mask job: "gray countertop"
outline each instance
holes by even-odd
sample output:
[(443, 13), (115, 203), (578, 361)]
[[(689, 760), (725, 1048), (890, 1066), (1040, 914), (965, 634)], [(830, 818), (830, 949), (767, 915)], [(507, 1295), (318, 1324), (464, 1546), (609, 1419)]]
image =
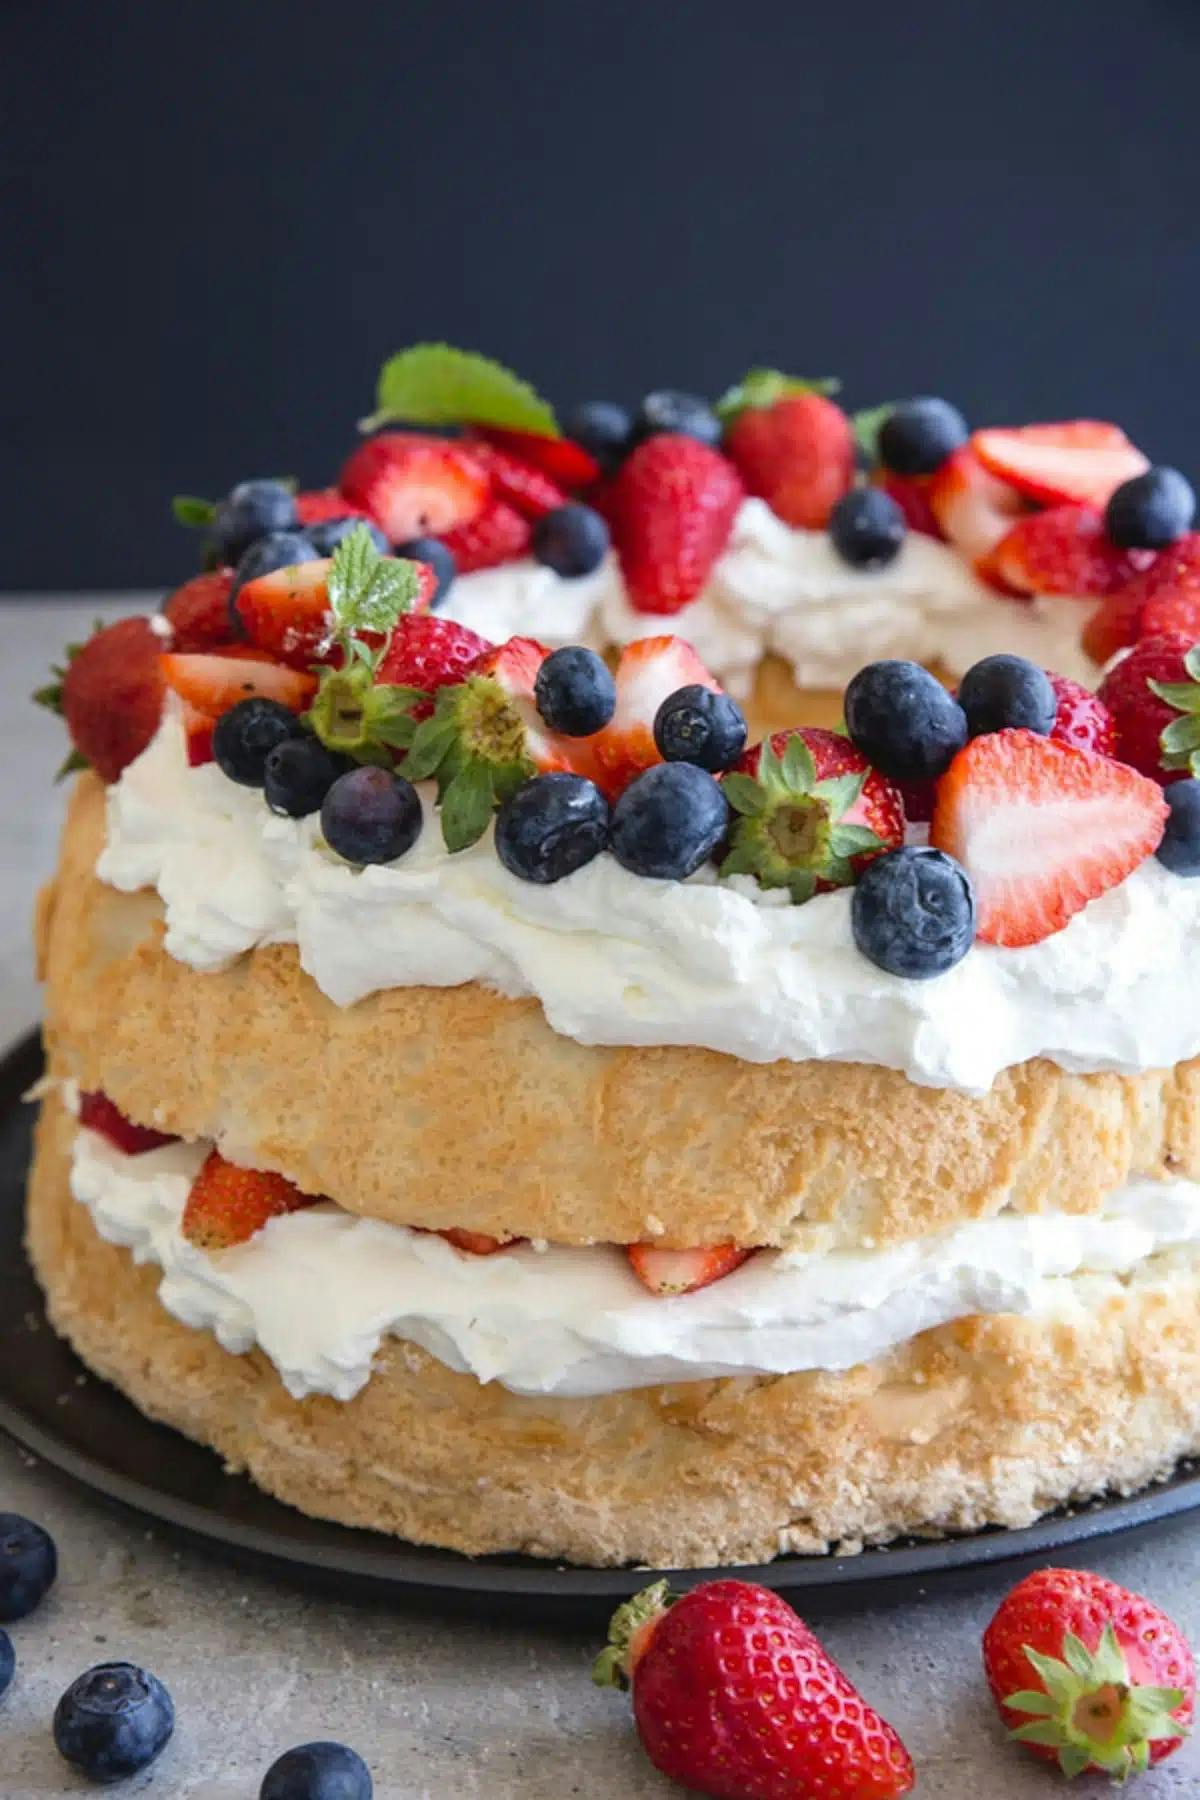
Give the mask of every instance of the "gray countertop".
[[(179, 1714), (176, 1738), (154, 1770), (114, 1791), (192, 1800), (255, 1800), (264, 1768), (287, 1746), (325, 1735), (352, 1743), (371, 1765), (379, 1800), (550, 1800), (664, 1796), (674, 1791), (641, 1757), (622, 1699), (590, 1687), (591, 1635), (488, 1625), (314, 1598), (275, 1578), (242, 1573), (102, 1504), (0, 1438), (0, 1509), (25, 1512), (48, 1526), (59, 1543), (62, 1575), (50, 1599), (35, 1616), (11, 1629), (19, 1659), (17, 1682), (0, 1706), (0, 1798), (24, 1800), (92, 1791), (65, 1771), (50, 1741), (53, 1704), (72, 1678), (95, 1661), (124, 1657), (152, 1668), (171, 1688)], [(1056, 1779), (1004, 1744), (979, 1673), (979, 1637), (1004, 1584), (817, 1625), (834, 1655), (904, 1737), (918, 1766), (917, 1792), (927, 1800), (1019, 1800), (1055, 1792)], [(37, 1015), (26, 924), (36, 885), (51, 865), (61, 795), (49, 781), (63, 751), (59, 726), (25, 701), (65, 642), (98, 613), (114, 618), (134, 600), (104, 596), (68, 601), (52, 598), (0, 605), (3, 669), (0, 813), (7, 852), (0, 867), (0, 1027), (7, 1042)], [(1181, 1526), (1146, 1541), (1098, 1547), (1093, 1566), (1155, 1598), (1200, 1638), (1199, 1527)], [(1200, 1794), (1200, 1748), (1194, 1743), (1134, 1788), (1148, 1800)]]

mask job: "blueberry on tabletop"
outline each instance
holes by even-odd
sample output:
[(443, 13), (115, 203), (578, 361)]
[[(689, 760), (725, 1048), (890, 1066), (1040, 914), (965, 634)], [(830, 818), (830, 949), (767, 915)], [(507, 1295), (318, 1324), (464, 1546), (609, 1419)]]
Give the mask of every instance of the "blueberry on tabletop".
[(307, 527), (306, 534), (311, 543), (314, 554), (321, 558), (331, 557), (339, 544), (359, 526), (364, 526), (375, 547), (381, 554), (390, 556), (392, 552), (390, 541), (380, 527), (372, 521), (356, 515), (347, 516), (318, 522)]
[(34, 1611), (54, 1583), (57, 1572), (57, 1553), (54, 1541), (42, 1527), (18, 1514), (0, 1512), (0, 1622), (8, 1623), (20, 1620)]
[(959, 685), (958, 700), (966, 717), (971, 738), (1009, 728), (1022, 728), (1044, 735), (1049, 734), (1055, 722), (1058, 701), (1046, 671), (1027, 659), (1006, 652), (983, 658), (965, 673)]
[(399, 544), (395, 548), (395, 555), (424, 563), (433, 569), (437, 583), (430, 605), (430, 610), (438, 610), (457, 574), (457, 564), (453, 552), (436, 537), (418, 537)]
[(1197, 501), (1191, 485), (1182, 473), (1172, 467), (1156, 466), (1119, 485), (1109, 499), (1105, 512), (1105, 524), (1109, 538), (1117, 547), (1157, 549), (1167, 547), (1192, 528)]
[(903, 847), (869, 861), (851, 895), (851, 925), (855, 943), (862, 954), (883, 970), (906, 979), (927, 979), (945, 972), (961, 960), (974, 940), (976, 910), (974, 893), (966, 871), (952, 858), (933, 848)]
[(604, 660), (592, 650), (579, 646), (567, 646), (552, 652), (541, 665), (535, 680), (534, 697), (540, 716), (550, 728), (567, 736), (584, 737), (603, 729), (613, 717), (616, 700), (615, 681)]
[(315, 560), (316, 554), (311, 537), (306, 532), (282, 531), (262, 537), (252, 544), (237, 561), (229, 597), (231, 614), (239, 630), (241, 622), (235, 608), (235, 601), (242, 586), (277, 569)]
[(713, 853), (726, 834), (729, 821), (729, 807), (720, 785), (711, 774), (687, 762), (657, 764), (636, 777), (617, 799), (612, 812), (610, 847), (620, 864), (637, 875), (680, 881), (695, 872)]
[(421, 832), (423, 820), (421, 801), (411, 782), (379, 766), (362, 766), (340, 775), (329, 789), (320, 808), (321, 830), (329, 847), (348, 861), (360, 865), (392, 862), (412, 847)]
[(570, 502), (543, 515), (533, 526), (532, 551), (535, 559), (565, 578), (577, 578), (594, 572), (603, 561), (610, 544), (609, 528), (603, 517), (591, 507), (577, 502)]
[(563, 428), (566, 436), (588, 451), (605, 472), (613, 472), (632, 446), (634, 427), (632, 415), (627, 408), (609, 401), (589, 401), (578, 404), (568, 411), (563, 420)]
[(748, 733), (746, 719), (737, 703), (726, 693), (709, 689), (698, 684), (690, 684), (675, 691), (662, 702), (655, 717), (653, 729), (656, 746), (666, 762), (691, 763), (712, 773), (724, 771), (734, 763), (745, 748)]
[(258, 787), (263, 786), (267, 758), (271, 751), (287, 740), (305, 735), (305, 729), (298, 715), (277, 701), (254, 695), (237, 703), (219, 718), (213, 730), (212, 743), (214, 759), (225, 775), (240, 785)]
[(54, 1741), (61, 1755), (91, 1781), (102, 1784), (116, 1781), (142, 1770), (160, 1754), (172, 1734), (175, 1720), (173, 1703), (165, 1687), (155, 1676), (128, 1663), (116, 1662), (97, 1665), (82, 1675), (65, 1691), (56, 1708), (53, 1723)]
[(367, 1766), (358, 1753), (337, 1742), (315, 1742), (287, 1750), (269, 1769), (261, 1785), (259, 1800), (373, 1800), (373, 1782)]
[(332, 752), (314, 736), (307, 734), (287, 737), (269, 750), (264, 767), (263, 788), (269, 810), (281, 815), (300, 819), (318, 811), (334, 781), (351, 766), (346, 759)]
[(556, 882), (592, 861), (607, 846), (610, 820), (609, 806), (603, 794), (590, 780), (570, 772), (553, 772), (531, 778), (504, 803), (496, 817), (495, 846), (500, 862), (517, 878), (544, 885)]
[(649, 392), (641, 402), (634, 421), (634, 437), (637, 442), (657, 433), (675, 433), (695, 438), (712, 447), (719, 447), (722, 435), (722, 426), (713, 408), (702, 398), (682, 391), (666, 389)]
[(14, 1676), (16, 1663), (14, 1648), (9, 1634), (0, 1628), (0, 1697), (1, 1699), (11, 1684)]
[(943, 398), (919, 397), (898, 403), (888, 415), (880, 429), (878, 441), (879, 460), (890, 470), (903, 475), (925, 475), (935, 472), (949, 455), (965, 443), (969, 434), (963, 415)]
[(1169, 811), (1163, 835), (1156, 853), (1161, 863), (1175, 874), (1185, 877), (1200, 877), (1200, 779), (1190, 778), (1170, 783), (1163, 792)]
[(906, 660), (888, 659), (868, 664), (853, 677), (844, 694), (844, 713), (848, 735), (871, 765), (894, 780), (924, 784), (942, 774), (968, 737), (967, 721), (961, 707), (945, 688), (920, 665)]
[(253, 543), (269, 534), (289, 531), (298, 524), (294, 493), (278, 480), (258, 479), (239, 483), (216, 505), (211, 530), (213, 545), (222, 563), (235, 563)]
[(894, 499), (880, 488), (870, 486), (849, 490), (835, 505), (829, 519), (829, 532), (834, 547), (845, 562), (855, 568), (878, 569), (892, 563), (901, 548), (907, 528), (903, 512)]

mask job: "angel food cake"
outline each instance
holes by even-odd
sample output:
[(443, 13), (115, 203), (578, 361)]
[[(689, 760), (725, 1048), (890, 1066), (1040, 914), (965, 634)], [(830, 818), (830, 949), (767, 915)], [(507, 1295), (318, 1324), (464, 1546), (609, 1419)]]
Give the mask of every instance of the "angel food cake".
[[(594, 1563), (707, 1564), (1030, 1520), (1058, 1502), (1149, 1481), (1200, 1446), (1200, 986), (1191, 949), (1200, 916), (1200, 650), (1186, 621), (1200, 582), (1184, 482), (1109, 442), (1105, 492), (1090, 426), (1093, 494), (1019, 516), (1095, 508), (1107, 555), (1138, 558), (1109, 598), (1069, 602), (1132, 640), (1098, 692), (984, 635), (978, 657), (920, 637), (864, 642), (837, 709), (843, 730), (786, 721), (760, 741), (716, 669), (663, 618), (604, 661), (590, 607), (574, 642), (550, 649), (500, 595), (492, 636), (443, 610), (474, 578), (439, 552), (546, 480), (597, 492), (582, 459), (618, 451), (541, 432), (494, 462), (422, 431), (387, 451), (393, 485), (339, 499), (243, 483), (209, 522), (219, 564), (172, 595), (160, 616), (107, 626), (73, 655), (54, 690), (81, 762), (57, 870), (38, 911), (49, 1061), (29, 1196), (29, 1247), (55, 1323), (94, 1370), (303, 1510), (470, 1552), (518, 1550)], [(697, 542), (683, 440), (724, 458), (675, 396), (608, 476), (603, 512), (572, 498), (539, 513), (534, 558), (489, 569), (550, 593), (620, 562), (625, 606), (639, 590), (622, 534), (638, 507), (659, 569)], [(867, 485), (829, 485), (829, 535), (883, 519)], [(677, 478), (640, 490), (637, 457), (664, 441)], [(459, 387), (459, 419), (501, 427)], [(920, 665), (960, 666), (953, 694)], [(409, 395), (406, 417), (446, 424)]]

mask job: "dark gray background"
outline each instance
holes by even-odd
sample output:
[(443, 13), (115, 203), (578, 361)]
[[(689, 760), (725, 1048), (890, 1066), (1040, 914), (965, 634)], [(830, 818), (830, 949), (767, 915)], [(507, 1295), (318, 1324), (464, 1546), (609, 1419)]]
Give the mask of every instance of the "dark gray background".
[(6, 199), (2, 250), (4, 511), (0, 587), (164, 585), (190, 571), (192, 550), (168, 518), (172, 491), (217, 492), (245, 474), (290, 471), (315, 484), (336, 470), (384, 353), (418, 337), (437, 335), (505, 358), (558, 400), (676, 384), (714, 392), (756, 360), (843, 377), (853, 405), (920, 390), (945, 391), (977, 421), (1099, 413), (1118, 418), (1156, 458), (1196, 470), (1195, 345), (1200, 322), (1196, 212), (1200, 10), (1193, 0), (1082, 0), (1027, 8), (962, 0), (859, 0), (856, 5), (640, 0), (410, 4), (66, 0), (0, 0)]

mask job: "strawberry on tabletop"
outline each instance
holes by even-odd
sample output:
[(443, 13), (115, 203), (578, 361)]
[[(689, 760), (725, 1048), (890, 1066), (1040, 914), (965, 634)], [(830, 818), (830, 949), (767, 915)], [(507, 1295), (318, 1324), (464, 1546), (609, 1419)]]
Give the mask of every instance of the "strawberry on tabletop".
[(54, 679), (34, 694), (35, 701), (62, 715), (74, 746), (61, 771), (90, 765), (105, 782), (115, 781), (126, 766), (137, 758), (153, 739), (161, 718), (165, 688), (160, 659), (163, 641), (147, 618), (139, 615), (99, 627), (85, 643), (68, 646), (65, 663), (52, 671)]

